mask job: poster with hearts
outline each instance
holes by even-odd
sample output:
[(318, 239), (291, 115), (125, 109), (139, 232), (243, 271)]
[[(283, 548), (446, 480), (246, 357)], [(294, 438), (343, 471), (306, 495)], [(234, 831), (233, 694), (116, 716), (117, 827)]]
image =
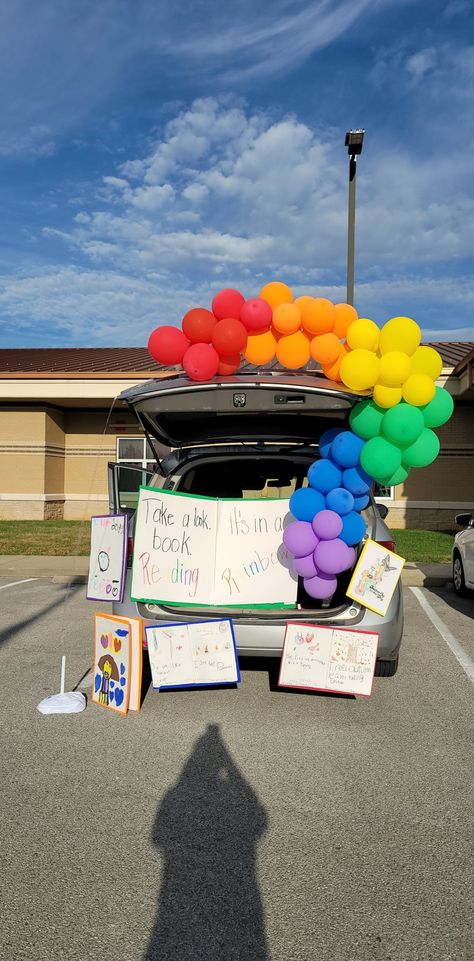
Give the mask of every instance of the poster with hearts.
[(130, 696), (131, 638), (132, 633), (130, 620), (101, 613), (95, 613), (94, 654), (92, 676), (92, 701), (104, 707), (124, 715), (128, 713)]

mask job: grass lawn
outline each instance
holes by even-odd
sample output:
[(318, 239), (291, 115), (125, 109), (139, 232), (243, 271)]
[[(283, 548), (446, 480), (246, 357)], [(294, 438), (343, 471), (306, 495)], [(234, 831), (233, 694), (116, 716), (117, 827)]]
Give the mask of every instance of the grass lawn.
[[(90, 522), (84, 521), (0, 521), (0, 554), (57, 555), (62, 556), (89, 555)], [(393, 534), (397, 552), (409, 561), (416, 562), (450, 562), (453, 533), (445, 531), (394, 530)]]
[(421, 563), (438, 562), (450, 562), (454, 533), (449, 531), (426, 531), (401, 529), (392, 531), (396, 546), (396, 551), (408, 561)]
[(89, 555), (90, 531), (90, 521), (30, 521), (0, 521), (0, 554), (43, 555), (57, 555), (62, 556)]

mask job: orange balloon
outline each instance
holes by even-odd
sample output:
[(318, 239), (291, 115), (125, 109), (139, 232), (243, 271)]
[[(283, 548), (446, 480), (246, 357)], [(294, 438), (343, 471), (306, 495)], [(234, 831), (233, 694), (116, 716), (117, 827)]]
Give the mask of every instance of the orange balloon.
[(342, 383), (340, 375), (340, 367), (343, 359), (348, 352), (345, 346), (341, 344), (339, 355), (335, 362), (331, 365), (323, 365), (323, 371), (325, 376), (329, 379), (339, 383)]
[(311, 342), (311, 354), (312, 358), (323, 366), (331, 366), (338, 360), (341, 349), (341, 344), (335, 334), (330, 332), (313, 338)]
[(279, 340), (276, 347), (276, 355), (278, 360), (281, 365), (290, 369), (295, 369), (303, 367), (307, 364), (310, 358), (310, 344), (303, 332), (299, 331), (287, 336), (282, 336)]
[(314, 298), (308, 295), (302, 295), (294, 300), (294, 305), (298, 307), (301, 317), (303, 313), (304, 309), (308, 303), (312, 301)]
[(262, 333), (248, 336), (247, 345), (243, 354), (245, 358), (250, 364), (261, 365), (268, 363), (274, 359), (276, 351), (276, 340), (271, 330)]
[(293, 300), (293, 295), (291, 290), (286, 284), (276, 281), (268, 284), (263, 287), (258, 296), (268, 302), (273, 310), (281, 304), (286, 303), (291, 303)]
[(302, 322), (303, 326), (306, 331), (315, 335), (319, 335), (332, 331), (335, 321), (335, 308), (333, 303), (329, 300), (325, 298), (314, 298), (311, 302), (306, 305), (303, 311)]
[(275, 308), (273, 312), (273, 318), (272, 322), (273, 326), (279, 333), (288, 334), (296, 332), (301, 327), (301, 315), (297, 306), (291, 303), (284, 303)]
[(344, 338), (351, 323), (358, 319), (358, 314), (353, 306), (345, 303), (335, 304), (335, 311), (336, 317), (333, 331), (338, 338), (340, 339)]

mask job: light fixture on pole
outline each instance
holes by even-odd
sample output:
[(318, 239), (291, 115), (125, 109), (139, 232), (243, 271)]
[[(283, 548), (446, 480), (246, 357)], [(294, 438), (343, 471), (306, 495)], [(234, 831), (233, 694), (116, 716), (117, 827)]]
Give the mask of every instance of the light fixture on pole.
[(349, 159), (349, 183), (348, 206), (348, 242), (347, 265), (347, 291), (346, 302), (353, 305), (354, 297), (354, 270), (355, 248), (355, 207), (357, 156), (361, 155), (365, 131), (364, 129), (349, 130), (345, 137), (345, 145), (348, 149)]

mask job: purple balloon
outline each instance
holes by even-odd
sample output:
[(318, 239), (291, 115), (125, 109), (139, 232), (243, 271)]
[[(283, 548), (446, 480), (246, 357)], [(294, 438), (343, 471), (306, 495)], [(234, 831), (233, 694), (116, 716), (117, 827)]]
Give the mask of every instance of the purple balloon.
[(327, 509), (318, 512), (313, 519), (312, 524), (313, 530), (319, 540), (331, 540), (338, 537), (342, 530), (343, 525), (341, 518), (337, 512)]
[(303, 557), (313, 552), (318, 543), (318, 539), (314, 532), (311, 523), (304, 521), (296, 521), (289, 524), (283, 532), (283, 542), (286, 548), (296, 557)]
[(333, 595), (337, 587), (337, 578), (323, 574), (322, 572), (318, 572), (316, 576), (304, 580), (304, 588), (309, 595), (317, 599), (325, 599)]
[(314, 556), (314, 560), (319, 571), (328, 575), (337, 575), (350, 568), (354, 562), (355, 554), (353, 548), (349, 548), (347, 544), (339, 538), (320, 542), (315, 549)]
[(312, 553), (304, 557), (295, 557), (293, 560), (293, 568), (298, 575), (304, 578), (309, 578), (314, 577), (317, 573), (317, 569), (314, 560), (314, 551)]

